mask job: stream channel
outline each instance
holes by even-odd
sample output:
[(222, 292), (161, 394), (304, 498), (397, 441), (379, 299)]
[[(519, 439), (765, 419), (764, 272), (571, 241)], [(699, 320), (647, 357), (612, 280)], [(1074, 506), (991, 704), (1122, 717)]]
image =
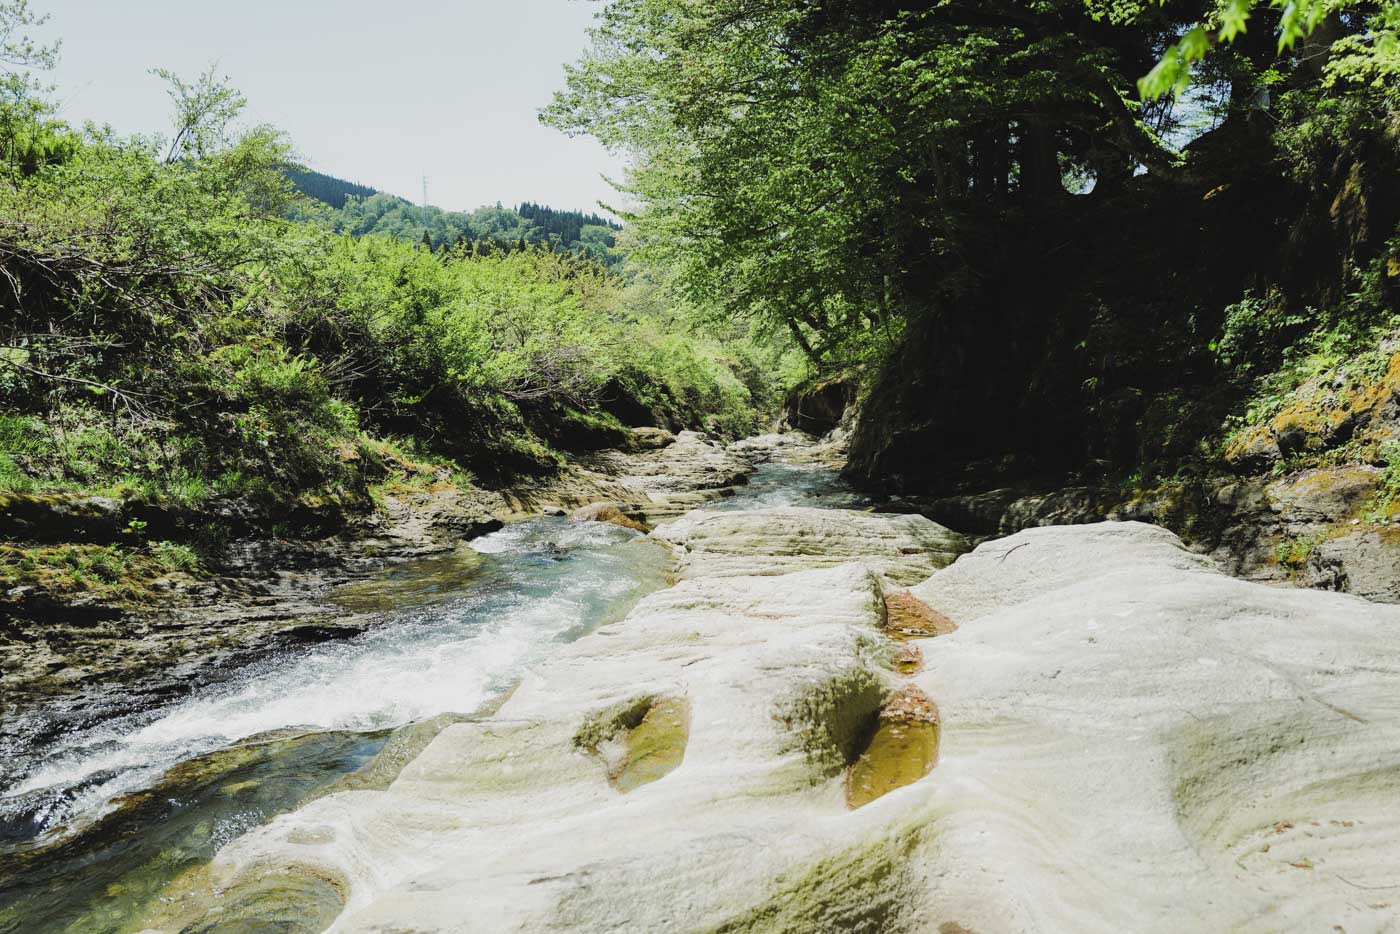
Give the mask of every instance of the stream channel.
[[(674, 559), (665, 547), (646, 536), (608, 524), (535, 517), (472, 541), (450, 553), (391, 566), (371, 580), (342, 587), (331, 599), (349, 613), (376, 613), (378, 624), (356, 638), (288, 651), (260, 660), (172, 702), (147, 709), (118, 705), (100, 720), (69, 729), (44, 724), (45, 710), (28, 713), (29, 723), (4, 725), (4, 733), (46, 736), (44, 743), (7, 749), (0, 761), (0, 934), (138, 932), (172, 882), (206, 864), (220, 847), (253, 828), (320, 795), (345, 788), (383, 788), (446, 722), (489, 713), (526, 671), (561, 646), (627, 614), (643, 596), (668, 585)], [(757, 470), (748, 485), (707, 509), (734, 510), (790, 505), (851, 506), (860, 503), (829, 469), (768, 463)]]

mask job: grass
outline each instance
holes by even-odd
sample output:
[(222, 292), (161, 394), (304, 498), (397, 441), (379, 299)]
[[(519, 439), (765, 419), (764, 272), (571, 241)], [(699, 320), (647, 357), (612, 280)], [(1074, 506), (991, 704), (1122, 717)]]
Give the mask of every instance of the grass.
[(1275, 557), (1279, 565), (1287, 570), (1291, 575), (1295, 575), (1304, 568), (1319, 544), (1325, 539), (1326, 535), (1312, 535), (1287, 538), (1280, 542), (1276, 550)]
[(1373, 523), (1392, 519), (1400, 510), (1400, 442), (1390, 441), (1381, 445), (1380, 453), (1385, 465), (1379, 490), (1369, 518)]
[(68, 544), (49, 546), (0, 545), (0, 590), (11, 591), (17, 588), (35, 588), (47, 595), (69, 598), (83, 596), (114, 604), (138, 604), (150, 602), (157, 596), (151, 585), (161, 578), (177, 573), (199, 578), (205, 574), (203, 563), (195, 550), (187, 545), (165, 541), (137, 545), (108, 545)]

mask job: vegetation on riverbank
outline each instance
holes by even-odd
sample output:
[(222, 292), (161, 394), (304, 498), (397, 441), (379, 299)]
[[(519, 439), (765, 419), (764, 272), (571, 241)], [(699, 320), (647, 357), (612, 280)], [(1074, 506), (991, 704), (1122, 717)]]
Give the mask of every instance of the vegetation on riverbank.
[[(645, 203), (635, 226), (647, 253), (674, 265), (690, 293), (723, 312), (789, 335), (821, 374), (857, 373), (865, 399), (848, 475), (865, 487), (929, 493), (1070, 482), (1155, 484), (1182, 475), (1259, 469), (1224, 456), (1242, 437), (1288, 408), (1293, 393), (1326, 375), (1370, 387), (1389, 366), (1400, 305), (1400, 12), (1396, 4), (1055, 2), (1051, 3), (687, 3), (676, 0), (622, 0), (602, 14), (593, 44), (547, 115), (554, 125), (644, 154), (628, 188)], [(1281, 460), (1295, 466), (1336, 446), (1315, 435)], [(1368, 442), (1338, 455), (1377, 463), (1381, 448)]]
[[(326, 515), (372, 508), (384, 485), (419, 481), (497, 484), (558, 469), (569, 451), (617, 444), (627, 423), (745, 433), (799, 382), (845, 399), (842, 378), (862, 383), (849, 476), (866, 487), (938, 494), (998, 486), (1121, 485), (1128, 493), (1202, 485), (1203, 478), (1395, 461), (1392, 365), (1400, 332), (1400, 129), (1394, 6), (1300, 7), (1107, 4), (748, 3), (618, 0), (601, 13), (594, 43), (545, 118), (638, 156), (626, 190), (640, 207), (622, 238), (602, 218), (525, 206), (451, 215), (353, 186), (292, 174), (330, 202), (313, 206), (288, 181), (288, 143), (269, 127), (234, 129), (243, 99), (211, 75), (171, 85), (176, 127), (168, 138), (122, 139), (53, 122), (34, 82), (12, 75), (1, 122), (0, 238), (8, 315), (0, 335), (0, 489), (100, 493), (191, 506), (251, 503), (254, 514), (324, 532)], [(30, 47), (7, 57), (43, 66), (48, 52)], [(3, 6), (23, 27), (25, 6)]]
[[(169, 137), (119, 138), (94, 126), (78, 129), (51, 118), (43, 88), (18, 71), (5, 80), (0, 123), (0, 494), (102, 496), (194, 512), (218, 526), (234, 512), (239, 523), (283, 535), (326, 532), (328, 517), (372, 509), (385, 484), (432, 482), (499, 484), (558, 471), (570, 452), (618, 444), (628, 423), (741, 434), (756, 428), (777, 394), (775, 355), (729, 331), (726, 342), (690, 330), (688, 321), (643, 275), (609, 270), (588, 255), (531, 242), (507, 251), (467, 241), (438, 247), (373, 232), (339, 233), (295, 191), (285, 172), (290, 143), (269, 127), (237, 128), (244, 100), (210, 72), (191, 83), (167, 75), (176, 119)], [(71, 581), (107, 580), (169, 553), (134, 526), (126, 543), (79, 548), (60, 555), (11, 555), (4, 561), (6, 585), (41, 575), (43, 567), (69, 568)], [(42, 67), (53, 53), (15, 43), (33, 17), (22, 3), (0, 4), (9, 41), (4, 58)]]
[(0, 544), (0, 591), (38, 591), (48, 598), (63, 600), (80, 596), (99, 603), (128, 605), (148, 602), (169, 590), (172, 575), (201, 576), (205, 570), (201, 556), (190, 546), (167, 541), (154, 541), (135, 547), (116, 545), (70, 544), (53, 546)]

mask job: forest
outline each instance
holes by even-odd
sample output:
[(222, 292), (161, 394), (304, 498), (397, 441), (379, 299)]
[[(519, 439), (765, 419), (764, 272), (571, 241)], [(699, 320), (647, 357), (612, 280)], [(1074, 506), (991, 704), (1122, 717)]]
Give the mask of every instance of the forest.
[(322, 203), (336, 210), (343, 208), (349, 198), (365, 199), (377, 193), (374, 188), (321, 173), (299, 165), (288, 165), (284, 170), (293, 187), (300, 193), (311, 199)]
[(622, 259), (616, 236), (622, 225), (593, 213), (555, 209), (525, 201), (513, 210), (498, 203), (468, 212), (446, 211), (430, 205), (416, 205), (402, 198), (297, 166), (284, 169), (295, 190), (332, 210), (328, 213), (316, 205), (303, 201), (291, 206), (291, 217), (328, 223), (335, 231), (356, 236), (385, 235), (422, 244), (433, 251), (458, 247), (505, 251), (537, 246), (583, 255), (605, 266), (616, 266)]

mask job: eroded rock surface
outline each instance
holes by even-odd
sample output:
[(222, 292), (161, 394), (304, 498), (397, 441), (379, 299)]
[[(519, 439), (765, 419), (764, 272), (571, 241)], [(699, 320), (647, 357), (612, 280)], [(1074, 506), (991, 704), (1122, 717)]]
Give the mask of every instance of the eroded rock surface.
[(743, 483), (753, 468), (752, 462), (732, 452), (721, 442), (693, 431), (682, 431), (669, 444), (636, 452), (605, 451), (581, 461), (588, 469), (618, 478), (624, 486), (652, 498), (721, 488)]
[(681, 550), (680, 574), (685, 577), (712, 577), (784, 574), (812, 568), (830, 567), (851, 561), (862, 561), (898, 583), (914, 583), (927, 577), (933, 570), (947, 564), (968, 548), (966, 538), (921, 516), (872, 514), (860, 511), (789, 507), (712, 515), (695, 512), (659, 529), (656, 536)]
[(939, 913), (976, 930), (1184, 931), (1391, 930), (1397, 918), (1382, 887), (1400, 884), (1400, 815), (1384, 803), (1400, 791), (1400, 610), (1340, 595), (1252, 584), (1224, 576), (1163, 529), (1131, 523), (1037, 529), (983, 546), (913, 591), (960, 622), (960, 631), (925, 646), (926, 670), (914, 680), (939, 703), (944, 725), (942, 750), (929, 799), (937, 845), (924, 863), (960, 883), (934, 892)]
[[(1392, 887), (1400, 884), (1400, 611), (1343, 595), (1258, 585), (1229, 577), (1163, 529), (1134, 523), (1042, 528), (983, 545), (912, 588), (912, 596), (959, 627), (922, 645), (923, 668), (903, 677), (889, 666), (898, 649), (881, 630), (891, 579), (944, 561), (941, 537), (903, 517), (790, 509), (736, 525), (733, 516), (690, 517), (663, 533), (689, 560), (686, 580), (643, 601), (629, 617), (573, 644), (528, 677), (494, 717), (447, 726), (386, 790), (332, 794), (239, 840), (220, 853), (209, 876), (217, 896), (183, 902), (211, 927), (258, 916), (260, 897), (280, 919), (289, 893), (316, 879), (343, 902), (332, 931), (496, 931), (1139, 931), (1395, 930)], [(668, 756), (657, 778), (624, 791), (614, 785), (631, 736), (659, 709), (658, 738), (642, 737)], [(799, 563), (795, 541), (837, 550), (835, 567)], [(922, 541), (920, 556), (890, 543)], [(190, 918), (152, 919), (171, 931)], [(877, 744), (882, 710), (892, 730)]]

